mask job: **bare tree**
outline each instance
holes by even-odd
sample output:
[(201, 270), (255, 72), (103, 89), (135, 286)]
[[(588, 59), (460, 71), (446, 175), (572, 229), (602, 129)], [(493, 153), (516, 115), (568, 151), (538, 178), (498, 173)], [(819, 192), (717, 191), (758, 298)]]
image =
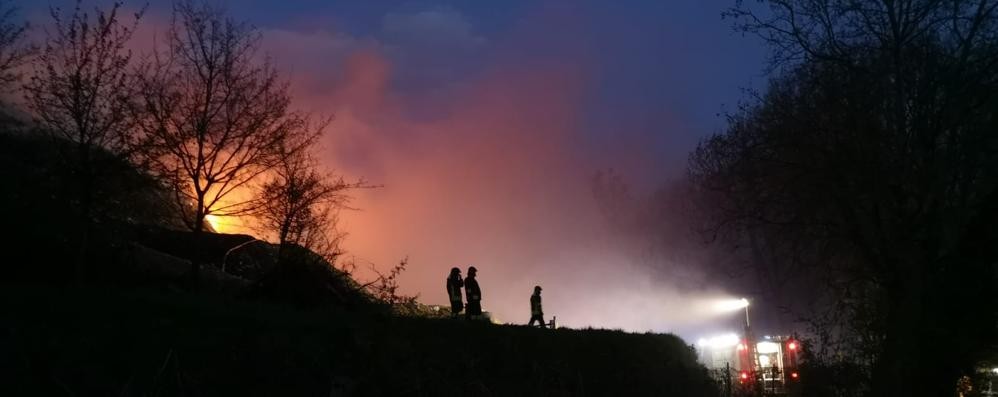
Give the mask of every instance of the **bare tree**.
[(349, 190), (370, 187), (362, 180), (348, 182), (341, 176), (323, 173), (313, 155), (313, 147), (322, 129), (327, 123), (323, 122), (316, 126), (299, 131), (278, 144), (279, 163), (271, 172), (272, 177), (263, 185), (260, 193), (261, 205), (258, 213), (261, 226), (267, 233), (273, 233), (278, 242), (278, 267), (284, 264), (292, 246), (297, 246), (319, 254), (332, 264), (341, 253), (340, 246), (341, 234), (336, 227), (339, 210), (346, 208), (351, 198), (348, 194)]
[[(255, 288), (260, 294), (275, 293), (286, 297), (307, 296), (310, 290), (313, 294), (311, 300), (335, 299), (340, 304), (356, 303), (368, 295), (372, 284), (364, 286), (358, 285), (351, 276), (356, 264), (355, 259), (339, 260), (343, 252), (340, 244), (344, 235), (337, 227), (339, 211), (347, 207), (351, 198), (349, 192), (354, 189), (371, 187), (362, 180), (348, 182), (341, 176), (325, 173), (313, 154), (317, 140), (328, 120), (294, 131), (276, 147), (279, 158), (278, 165), (267, 174), (267, 180), (259, 189), (260, 205), (256, 215), (258, 229), (277, 240), (276, 267), (257, 283)], [(389, 278), (379, 277), (390, 284), (394, 282), (396, 274)]]
[[(124, 155), (131, 143), (133, 120), (129, 118), (134, 81), (128, 69), (132, 54), (126, 47), (143, 12), (136, 13), (131, 23), (123, 24), (119, 15), (121, 4), (116, 2), (109, 10), (96, 9), (93, 18), (82, 10), (79, 0), (72, 13), (64, 16), (59, 9), (51, 8), (53, 25), (38, 56), (35, 60), (33, 74), (25, 87), (27, 104), (44, 131), (72, 144), (62, 153), (76, 186), (74, 193), (81, 222), (81, 262), (86, 248), (89, 225), (93, 214), (94, 198), (102, 169), (106, 166), (106, 152), (120, 156)], [(20, 33), (0, 26), (0, 42)], [(13, 58), (9, 56), (3, 60), (11, 63)]]
[[(232, 216), (251, 213), (258, 204), (248, 192), (249, 184), (278, 164), (280, 157), (276, 150), (292, 131), (303, 128), (308, 120), (290, 110), (287, 84), (281, 81), (276, 70), (259, 52), (260, 33), (250, 25), (227, 18), (223, 10), (201, 2), (181, 0), (174, 4), (174, 17), (165, 51), (157, 52), (140, 73), (143, 104), (141, 126), (148, 139), (145, 159), (153, 170), (171, 185), (187, 226), (196, 233), (203, 232), (207, 215)], [(194, 263), (191, 276), (196, 280), (200, 265)]]
[(24, 43), (25, 36), (28, 24), (15, 22), (18, 13), (18, 9), (5, 0), (0, 0), (0, 88), (7, 89), (21, 77), (17, 70), (21, 66), (25, 64), (32, 53), (32, 47)]
[(416, 304), (418, 296), (412, 296), (401, 294), (400, 289), (399, 278), (408, 265), (408, 257), (401, 260), (386, 273), (381, 272), (372, 265), (370, 269), (376, 276), (374, 280), (363, 285), (362, 287), (370, 291), (376, 299), (392, 307), (396, 310), (401, 310), (405, 311), (409, 310), (408, 306), (412, 306)]

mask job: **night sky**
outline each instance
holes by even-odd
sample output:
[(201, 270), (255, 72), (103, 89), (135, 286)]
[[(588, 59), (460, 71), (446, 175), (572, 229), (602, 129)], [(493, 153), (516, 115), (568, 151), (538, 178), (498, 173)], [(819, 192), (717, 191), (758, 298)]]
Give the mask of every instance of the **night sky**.
[[(633, 264), (605, 244), (606, 232), (594, 207), (589, 181), (595, 171), (613, 167), (644, 192), (683, 174), (687, 153), (704, 137), (724, 129), (723, 112), (734, 110), (748, 88), (758, 88), (765, 80), (765, 48), (757, 39), (734, 32), (721, 14), (734, 0), (682, 1), (396, 1), (246, 0), (227, 2), (231, 15), (261, 28), (264, 49), (289, 80), (298, 107), (336, 117), (323, 142), (323, 161), (331, 169), (384, 187), (358, 192), (352, 205), (359, 210), (343, 212), (341, 225), (348, 234), (345, 247), (356, 260), (383, 268), (408, 255), (411, 264), (402, 281), (404, 292), (418, 294), (424, 303), (445, 303), (444, 281), (451, 266), (477, 266), (484, 291), (483, 306), (504, 321), (525, 322), (529, 316), (528, 298), (534, 284), (544, 285), (546, 313), (571, 326), (590, 325), (633, 330), (678, 331), (689, 340), (696, 332), (727, 331), (690, 312), (700, 299), (728, 296), (728, 292), (708, 286), (712, 275), (698, 274), (699, 263)], [(169, 2), (153, 0), (135, 44), (135, 52), (147, 51), (153, 38), (169, 25)], [(46, 1), (22, 1), (22, 14), (31, 21), (45, 21)], [(131, 10), (142, 3), (125, 2)]]

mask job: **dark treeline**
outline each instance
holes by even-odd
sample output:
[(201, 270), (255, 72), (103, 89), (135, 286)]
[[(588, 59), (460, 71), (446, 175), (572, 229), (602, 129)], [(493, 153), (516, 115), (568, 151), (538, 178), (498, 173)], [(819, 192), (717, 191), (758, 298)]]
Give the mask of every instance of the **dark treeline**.
[(772, 280), (786, 278), (810, 296), (795, 307), (795, 314), (812, 326), (815, 350), (810, 352), (813, 378), (808, 395), (952, 395), (961, 376), (974, 374), (975, 368), (994, 356), (998, 333), (998, 176), (998, 1), (920, 0), (880, 1), (773, 0), (739, 5), (727, 13), (739, 30), (759, 36), (773, 47), (773, 76), (767, 89), (729, 117), (728, 130), (703, 142), (691, 156), (690, 173), (705, 232), (717, 243), (738, 247), (757, 272)]
[(693, 256), (715, 272), (739, 276), (730, 284), (750, 287), (768, 311), (777, 311), (779, 325), (807, 336), (806, 363), (801, 375), (804, 396), (934, 396), (955, 395), (959, 381), (998, 364), (998, 178), (998, 2), (949, 0), (769, 0), (738, 3), (724, 14), (740, 32), (762, 39), (772, 48), (768, 87), (753, 93), (728, 119), (726, 130), (703, 141), (690, 156), (687, 177), (646, 198), (635, 198), (617, 175), (598, 175), (594, 190), (604, 211), (618, 229), (645, 237), (644, 251)]

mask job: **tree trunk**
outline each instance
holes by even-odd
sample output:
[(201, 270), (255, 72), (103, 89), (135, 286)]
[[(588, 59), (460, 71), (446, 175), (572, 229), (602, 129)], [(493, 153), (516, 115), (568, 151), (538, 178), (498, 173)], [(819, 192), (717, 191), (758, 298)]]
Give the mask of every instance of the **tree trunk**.
[(190, 287), (195, 290), (199, 289), (200, 283), (201, 260), (199, 256), (200, 251), (203, 247), (202, 241), (203, 227), (206, 216), (203, 206), (203, 199), (199, 198), (197, 203), (196, 220), (192, 231), (192, 235), (194, 242), (193, 246), (199, 250), (195, 251), (191, 258), (190, 281)]
[(285, 258), (286, 254), (286, 242), (282, 241), (278, 245), (278, 251), (276, 256), (275, 265), (275, 272), (281, 272), (287, 263)]

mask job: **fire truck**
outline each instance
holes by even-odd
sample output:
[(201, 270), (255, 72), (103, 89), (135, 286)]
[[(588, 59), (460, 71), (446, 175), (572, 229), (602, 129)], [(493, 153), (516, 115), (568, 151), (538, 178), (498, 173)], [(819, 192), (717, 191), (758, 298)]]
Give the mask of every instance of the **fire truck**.
[(698, 358), (712, 373), (723, 388), (726, 396), (794, 396), (800, 377), (798, 370), (798, 355), (802, 348), (800, 341), (792, 336), (767, 336), (757, 339), (751, 338), (750, 332), (743, 335), (729, 334), (699, 340), (697, 344)]

